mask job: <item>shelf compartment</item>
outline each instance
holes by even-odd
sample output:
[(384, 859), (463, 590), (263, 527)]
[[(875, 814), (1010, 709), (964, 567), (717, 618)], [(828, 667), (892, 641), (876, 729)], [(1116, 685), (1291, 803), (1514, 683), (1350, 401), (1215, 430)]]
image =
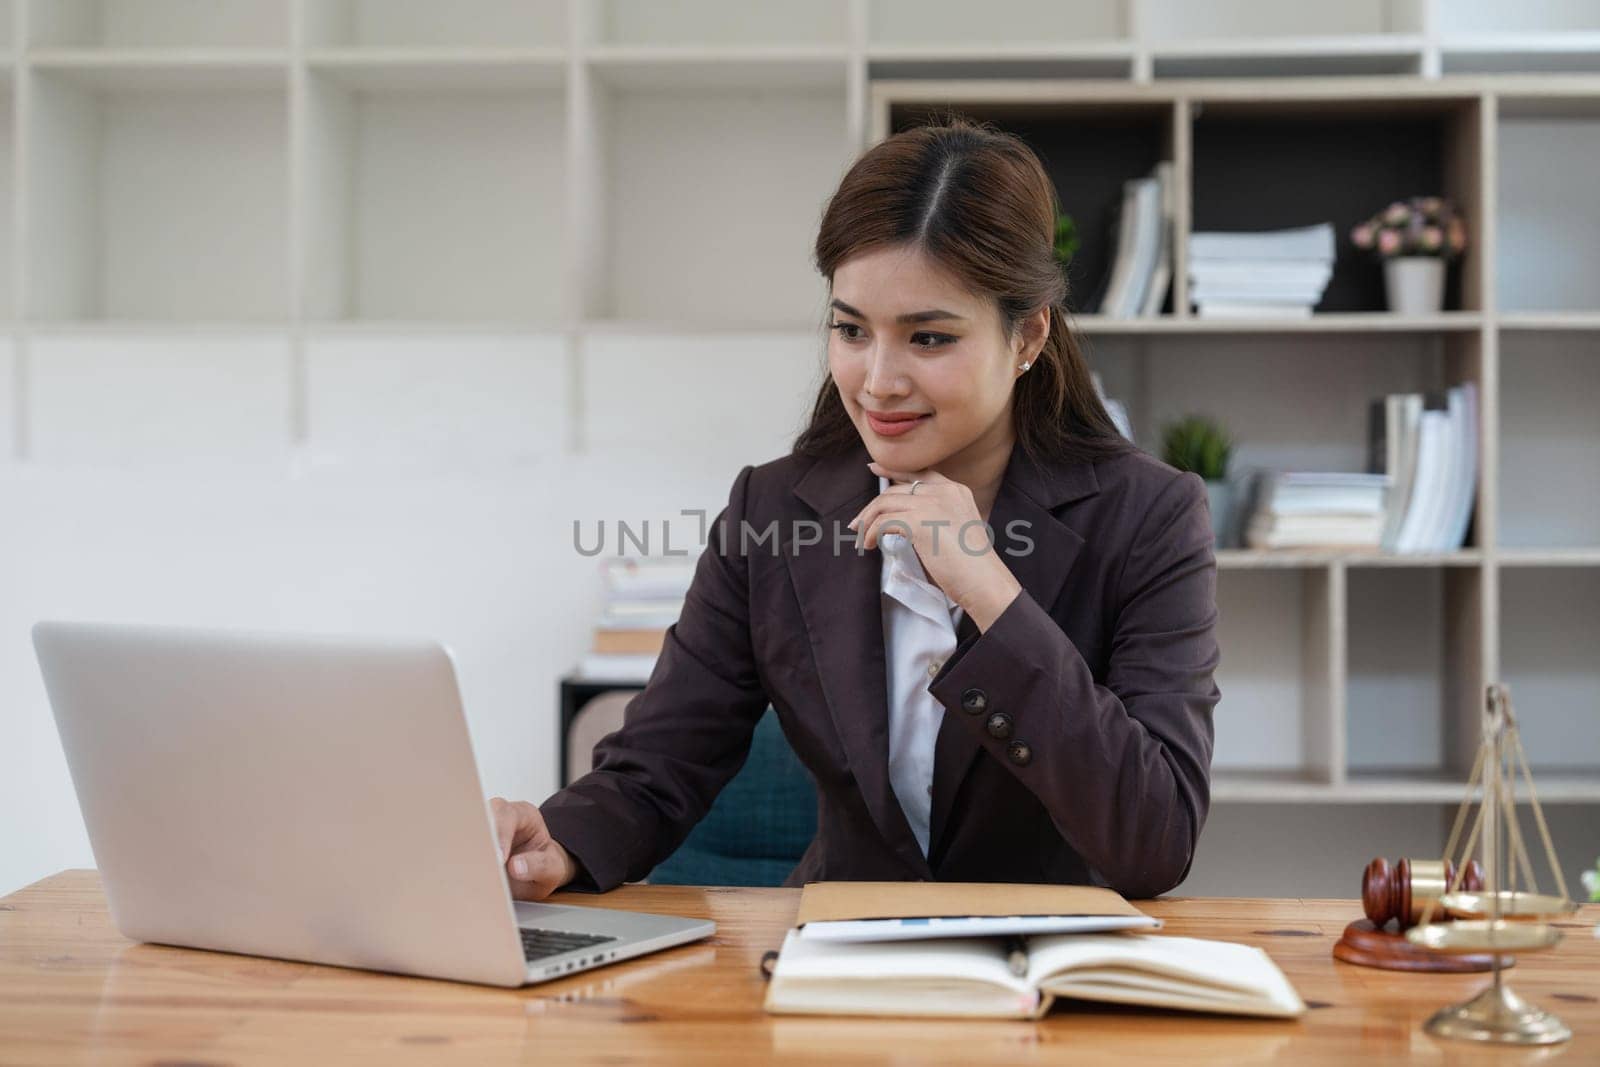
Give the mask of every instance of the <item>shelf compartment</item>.
[[(823, 322), (826, 287), (811, 265), (811, 251), (825, 202), (853, 155), (845, 130), (846, 99), (842, 84), (835, 89), (803, 91), (707, 90), (666, 91), (595, 87), (597, 152), (607, 161), (603, 172), (579, 173), (584, 194), (605, 198), (599, 214), (608, 226), (588, 231), (601, 255), (584, 302), (585, 318), (754, 326), (773, 323)], [(696, 269), (684, 270), (685, 250), (692, 250)], [(782, 128), (784, 137), (774, 142), (769, 133)]]
[(18, 368), (16, 344), (12, 337), (0, 337), (0, 467), (14, 458), (20, 458), (25, 450), (21, 432), (25, 420), (21, 419)]
[(60, 71), (35, 76), (29, 164), (33, 218), (28, 232), (29, 288), (24, 312), (31, 319), (66, 321), (285, 320), (289, 313), (287, 111), (286, 74), (275, 88), (240, 88), (111, 90)]
[(749, 3), (742, 0), (678, 0), (667, 5), (656, 0), (591, 0), (594, 40), (601, 44), (666, 46), (821, 45), (847, 46), (850, 40), (850, 0), (815, 0), (806, 4), (775, 4)]
[[(744, 442), (752, 455), (781, 455), (787, 453), (811, 412), (825, 374), (824, 341), (815, 335), (761, 332), (710, 332), (667, 337), (618, 331), (582, 338), (580, 350), (585, 445), (605, 455), (716, 457), (716, 464), (726, 463), (729, 441)], [(705, 402), (734, 379), (761, 380), (765, 399), (761, 405)], [(685, 410), (698, 413), (692, 420), (681, 417)], [(737, 472), (737, 464), (727, 472), (730, 478)]]
[(1503, 549), (1496, 553), (1497, 560), (1502, 567), (1600, 567), (1600, 547), (1589, 548)]
[[(1230, 771), (1215, 775), (1212, 780), (1212, 799), (1214, 803), (1249, 805), (1438, 805), (1449, 813), (1466, 795), (1465, 775), (1413, 768), (1402, 771), (1352, 771), (1344, 782), (1336, 785), (1320, 782), (1303, 775)], [(1535, 779), (1542, 804), (1585, 805), (1600, 803), (1600, 774), (1544, 772)], [(1434, 850), (1438, 850), (1449, 827), (1446, 823)]]
[(435, 0), (304, 0), (305, 38), (311, 47), (530, 47), (565, 48), (567, 41), (567, 0), (454, 0), (446, 5)]
[[(1260, 803), (1232, 803), (1229, 794), (1218, 796), (1214, 782), (1213, 804), (1188, 877), (1176, 891), (1183, 896), (1225, 896), (1243, 891), (1283, 898), (1359, 897), (1363, 868), (1374, 857), (1440, 855), (1449, 831), (1449, 810), (1438, 804), (1415, 804), (1408, 801), (1361, 803), (1335, 786), (1319, 794), (1263, 797)], [(1360, 906), (1352, 901), (1351, 918), (1360, 914)], [(1340, 974), (1354, 983), (1360, 977)], [(1326, 957), (1326, 947), (1317, 954)]]
[(1600, 656), (1600, 618), (1594, 606), (1600, 602), (1600, 568), (1504, 568), (1500, 573), (1500, 636), (1502, 671), (1519, 718), (1523, 742), (1542, 798), (1544, 790), (1541, 774), (1600, 783)]
[(1126, 79), (1132, 77), (1136, 49), (1130, 41), (1110, 40), (1062, 44), (964, 45), (872, 45), (867, 48), (868, 79), (874, 82), (923, 79), (936, 80)]
[(1026, 45), (1030, 46), (1130, 40), (1133, 36), (1126, 5), (1118, 0), (1083, 0), (1068, 5), (1051, 0), (991, 0), (983, 4), (929, 4), (916, 0), (867, 0), (867, 39), (870, 46)]
[(1600, 391), (1600, 339), (1592, 333), (1535, 332), (1503, 336), (1500, 348), (1498, 543), (1508, 549), (1567, 549), (1600, 547), (1600, 439), (1593, 399)]
[(290, 3), (258, 0), (31, 0), (28, 15), (30, 47), (141, 49), (209, 49), (288, 48), (290, 37)]
[(567, 339), (561, 334), (434, 331), (426, 334), (375, 330), (346, 334), (315, 332), (306, 340), (307, 456), (318, 466), (353, 464), (403, 467), (406, 471), (522, 466), (560, 456), (568, 434)]
[(139, 335), (62, 335), (29, 337), (27, 415), (30, 460), (47, 467), (82, 466), (101, 468), (210, 468), (238, 474), (244, 466), (279, 471), (288, 454), (290, 407), (290, 343), (285, 335), (251, 331), (185, 329), (166, 333), (150, 329)]
[[(13, 276), (14, 250), (18, 230), (13, 206), (16, 202), (13, 187), (15, 171), (16, 133), (13, 124), (14, 100), (10, 81), (0, 76), (0, 147), (0, 319), (12, 319), (16, 317), (18, 303), (15, 292), (16, 280)], [(0, 429), (0, 449), (4, 449), (11, 439)]]
[(1110, 335), (1085, 337), (1085, 354), (1090, 366), (1101, 374), (1106, 393), (1126, 404), (1136, 441), (1158, 454), (1163, 426), (1192, 412), (1220, 418), (1237, 442), (1231, 470), (1238, 479), (1255, 468), (1314, 471), (1365, 471), (1368, 465), (1369, 403), (1389, 393), (1436, 391), (1464, 381), (1481, 381), (1481, 337), (1477, 331), (1441, 335), (1394, 333), (1364, 336), (1358, 344), (1338, 334), (1296, 337), (1290, 350), (1282, 339), (1267, 335), (1212, 336), (1204, 334), (1163, 337), (1158, 345), (1139, 337)]
[(1435, 6), (1436, 31), (1445, 37), (1461, 34), (1499, 34), (1587, 32), (1600, 31), (1600, 8), (1590, 0), (1523, 0), (1515, 4), (1507, 4), (1500, 0), (1452, 0)]
[(1075, 316), (1072, 321), (1079, 330), (1087, 334), (1175, 335), (1279, 334), (1336, 333), (1340, 334), (1425, 333), (1465, 332), (1479, 330), (1485, 321), (1480, 313), (1455, 311), (1421, 316), (1402, 315), (1384, 312), (1322, 312), (1305, 319), (1226, 319), (1165, 315), (1149, 318), (1119, 319), (1090, 314)]
[(1576, 332), (1600, 330), (1600, 311), (1579, 312), (1567, 311), (1547, 312), (1508, 312), (1497, 317), (1501, 330), (1514, 331)]
[(1592, 30), (1587, 32), (1522, 33), (1449, 36), (1439, 42), (1441, 70), (1445, 74), (1584, 73), (1600, 72), (1600, 33)]
[(1244, 76), (1297, 77), (1418, 73), (1425, 48), (1421, 6), (1416, 0), (1371, 0), (1361, 4), (1288, 5), (1270, 0), (1141, 0), (1137, 8), (1152, 55), (1153, 74), (1158, 78), (1240, 77)]
[(1145, 38), (1154, 44), (1203, 38), (1248, 39), (1273, 38), (1334, 39), (1395, 34), (1419, 34), (1424, 28), (1420, 0), (1371, 0), (1348, 4), (1286, 4), (1276, 0), (1139, 0), (1138, 6)]
[(1353, 569), (1347, 574), (1347, 768), (1351, 781), (1386, 775), (1398, 780), (1465, 781), (1477, 740), (1476, 722), (1484, 685), (1484, 580), (1481, 568), (1409, 567)]
[(80, 86), (113, 91), (226, 91), (246, 89), (286, 91), (289, 74), (288, 52), (211, 49), (170, 53), (129, 50), (50, 49), (38, 51), (30, 60), (30, 66), (44, 76)]
[(1298, 37), (1247, 39), (1203, 39), (1157, 44), (1152, 48), (1152, 70), (1156, 78), (1324, 77), (1338, 75), (1372, 76), (1420, 73), (1426, 46), (1421, 35), (1372, 35), (1356, 36)]
[(1218, 569), (1260, 569), (1317, 567), (1339, 565), (1352, 568), (1437, 567), (1472, 567), (1480, 565), (1485, 557), (1480, 549), (1467, 549), (1444, 553), (1412, 554), (1334, 550), (1296, 549), (1273, 550), (1261, 549), (1224, 549), (1216, 552)]
[(309, 70), (347, 88), (372, 91), (445, 91), (485, 89), (555, 89), (564, 86), (567, 63), (559, 51), (535, 49), (415, 48), (357, 49), (353, 48), (311, 50), (306, 57)]
[[(1360, 101), (1309, 97), (1280, 100), (1253, 100), (1225, 95), (1198, 101), (1193, 134), (1193, 231), (1266, 230), (1331, 221), (1336, 234), (1334, 274), (1317, 309), (1323, 312), (1381, 311), (1387, 306), (1381, 264), (1349, 243), (1350, 229), (1392, 201), (1415, 195), (1439, 194), (1454, 200), (1473, 228), (1483, 216), (1478, 174), (1481, 151), (1480, 105), (1476, 97), (1440, 97)], [(1481, 308), (1482, 266), (1473, 244), (1464, 257), (1452, 265), (1447, 277), (1446, 308), (1472, 311)], [(1275, 175), (1272, 182), (1260, 182), (1261, 174)], [(1252, 189), (1252, 196), (1239, 196), (1240, 188)]]
[(1326, 784), (1336, 781), (1340, 764), (1338, 716), (1342, 650), (1335, 624), (1344, 579), (1337, 567), (1263, 570), (1227, 570), (1218, 575), (1219, 644), (1224, 653), (1216, 675), (1221, 698), (1216, 711), (1216, 739), (1213, 764), (1219, 777), (1240, 776), (1272, 781)]
[[(1279, 898), (1338, 898), (1350, 900), (1349, 917), (1358, 916), (1363, 867), (1374, 857), (1440, 856), (1447, 842), (1461, 794), (1457, 792), (1376, 794), (1338, 787), (1324, 796), (1266, 796), (1263, 803), (1229, 804), (1228, 783), (1213, 781), (1213, 805), (1188, 875), (1176, 893), (1186, 897), (1231, 896), (1244, 892)], [(1581, 894), (1578, 873), (1594, 867), (1593, 809), (1579, 806), (1554, 806), (1545, 813), (1558, 858), (1570, 890)], [(1540, 886), (1553, 892), (1553, 878), (1542, 856), (1531, 816), (1523, 807), (1523, 828)], [(1363, 979), (1348, 968), (1339, 968), (1341, 979), (1355, 984)], [(1331, 925), (1322, 932), (1332, 936), (1337, 930)], [(1279, 807), (1279, 799), (1293, 802)], [(1574, 931), (1587, 938), (1587, 930)]]
[(1301, 770), (1253, 770), (1227, 769), (1214, 771), (1211, 782), (1211, 798), (1213, 803), (1272, 804), (1289, 802), (1312, 803), (1326, 802), (1338, 794), (1340, 787), (1326, 780)]
[(828, 47), (784, 46), (705, 49), (697, 48), (615, 46), (592, 49), (586, 59), (598, 82), (607, 89), (630, 91), (744, 90), (769, 93), (779, 89), (843, 93), (849, 77), (849, 56), (845, 50)]
[(565, 99), (562, 90), (443, 87), (424, 92), (393, 88), (416, 80), (419, 70), (401, 67), (393, 81), (371, 68), (317, 67), (308, 80), (306, 166), (307, 218), (304, 309), (312, 320), (483, 320), (539, 324), (560, 323), (566, 310), (566, 289), (562, 258), (565, 192)]
[(1011, 103), (963, 100), (960, 96), (936, 102), (891, 102), (887, 116), (889, 133), (928, 124), (952, 107), (969, 117), (990, 123), (1021, 138), (1039, 157), (1055, 189), (1062, 210), (1076, 220), (1081, 244), (1068, 267), (1069, 306), (1087, 308), (1096, 304), (1114, 255), (1114, 222), (1126, 180), (1149, 175), (1160, 161), (1175, 159), (1178, 107), (1167, 101), (1086, 101), (1071, 103)]
[(1501, 100), (1497, 120), (1497, 274), (1499, 307), (1509, 312), (1600, 312), (1600, 205), (1578, 175), (1600, 172), (1600, 98), (1508, 97)]

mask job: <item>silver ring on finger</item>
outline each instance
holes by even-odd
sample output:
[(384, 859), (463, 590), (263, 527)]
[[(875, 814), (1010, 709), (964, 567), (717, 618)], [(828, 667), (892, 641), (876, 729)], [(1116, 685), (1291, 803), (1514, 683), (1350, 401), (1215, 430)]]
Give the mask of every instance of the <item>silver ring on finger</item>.
[(921, 480), (914, 480), (912, 484), (908, 495), (914, 495), (918, 486), (921, 484)]

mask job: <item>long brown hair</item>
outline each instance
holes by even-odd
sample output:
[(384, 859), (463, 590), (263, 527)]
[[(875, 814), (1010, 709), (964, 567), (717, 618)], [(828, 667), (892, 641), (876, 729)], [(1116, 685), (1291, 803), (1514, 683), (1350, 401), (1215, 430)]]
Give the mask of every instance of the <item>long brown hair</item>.
[[(850, 168), (825, 209), (814, 250), (815, 265), (831, 286), (836, 268), (849, 257), (876, 246), (914, 244), (977, 294), (995, 299), (1007, 337), (1024, 318), (1047, 306), (1051, 309), (1048, 336), (1038, 357), (1014, 385), (1013, 414), (1015, 437), (1033, 460), (1093, 460), (1133, 448), (1117, 431), (1096, 392), (1066, 309), (1068, 283), (1053, 254), (1057, 199), (1038, 157), (1019, 138), (986, 125), (950, 115), (938, 125), (917, 127), (892, 135), (866, 151)], [(861, 440), (830, 376), (819, 389), (809, 424), (796, 440), (794, 451), (818, 457), (845, 454)]]

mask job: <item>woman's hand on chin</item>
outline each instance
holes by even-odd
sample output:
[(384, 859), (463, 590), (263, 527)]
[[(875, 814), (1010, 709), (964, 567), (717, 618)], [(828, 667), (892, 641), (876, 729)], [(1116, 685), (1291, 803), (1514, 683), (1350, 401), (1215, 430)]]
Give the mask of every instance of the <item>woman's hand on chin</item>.
[(965, 610), (982, 631), (987, 629), (1022, 589), (997, 553), (969, 488), (933, 470), (897, 471), (874, 462), (867, 465), (874, 473), (895, 483), (865, 506), (849, 524), (867, 549), (877, 548), (884, 533), (900, 533), (909, 537), (929, 579)]

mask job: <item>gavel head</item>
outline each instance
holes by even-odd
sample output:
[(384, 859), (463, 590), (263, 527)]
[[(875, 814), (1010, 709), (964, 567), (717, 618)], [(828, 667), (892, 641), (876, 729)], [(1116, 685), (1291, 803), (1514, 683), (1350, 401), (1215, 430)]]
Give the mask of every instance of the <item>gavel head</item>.
[[(1457, 873), (1451, 861), (1402, 859), (1392, 865), (1382, 857), (1371, 860), (1363, 875), (1362, 902), (1366, 917), (1380, 929), (1391, 919), (1397, 920), (1401, 931), (1417, 924), (1430, 901), (1435, 901), (1448, 890)], [(1480, 892), (1484, 886), (1481, 864), (1475, 859), (1468, 861), (1459, 889)], [(1435, 918), (1446, 918), (1436, 907)]]

